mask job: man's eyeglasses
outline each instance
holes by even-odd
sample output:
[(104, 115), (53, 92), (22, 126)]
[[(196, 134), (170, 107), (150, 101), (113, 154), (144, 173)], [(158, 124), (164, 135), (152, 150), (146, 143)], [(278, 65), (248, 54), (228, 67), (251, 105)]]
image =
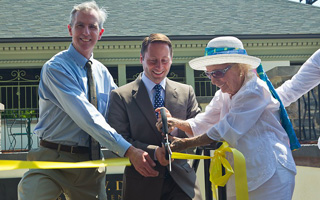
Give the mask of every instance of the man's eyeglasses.
[(217, 78), (223, 78), (225, 74), (232, 66), (233, 65), (229, 65), (224, 69), (214, 70), (210, 72), (208, 72), (206, 71), (205, 73), (210, 80), (212, 78), (210, 77)]

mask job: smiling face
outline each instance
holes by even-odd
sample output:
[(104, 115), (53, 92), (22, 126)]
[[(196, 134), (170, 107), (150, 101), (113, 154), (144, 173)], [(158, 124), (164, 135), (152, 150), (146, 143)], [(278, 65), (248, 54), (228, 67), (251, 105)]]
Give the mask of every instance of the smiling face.
[(92, 9), (91, 10), (87, 10), (79, 11), (75, 14), (74, 21), (72, 25), (68, 25), (68, 28), (70, 36), (72, 36), (72, 43), (76, 50), (81, 54), (88, 59), (89, 59), (93, 51), (93, 49), (98, 40), (100, 40), (103, 32), (104, 32), (104, 29), (100, 29), (99, 26), (98, 15), (97, 11), (96, 11)]
[(140, 57), (140, 61), (143, 66), (144, 72), (147, 77), (156, 84), (159, 84), (167, 75), (169, 73), (172, 62), (171, 52), (169, 47), (167, 43), (161, 42), (154, 42), (149, 44), (148, 48), (144, 55), (144, 58), (141, 54)]
[(231, 95), (232, 96), (238, 92), (242, 86), (242, 85), (244, 81), (244, 73), (241, 69), (239, 65), (235, 64), (225, 63), (227, 64), (223, 64), (207, 66), (207, 72), (211, 72), (215, 70), (222, 70), (226, 68), (231, 65), (232, 66), (225, 74), (222, 78), (215, 78), (211, 77), (211, 83), (216, 86), (220, 88), (223, 93), (227, 93)]

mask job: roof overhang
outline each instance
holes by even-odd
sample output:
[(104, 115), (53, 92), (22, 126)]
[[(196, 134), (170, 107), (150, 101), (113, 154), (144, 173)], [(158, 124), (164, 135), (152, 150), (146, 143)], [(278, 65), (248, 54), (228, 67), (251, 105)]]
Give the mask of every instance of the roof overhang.
[[(245, 35), (232, 35), (240, 39), (292, 39), (297, 38), (295, 39), (308, 38), (320, 38), (320, 33), (318, 34), (267, 34)], [(37, 38), (0, 38), (0, 43), (22, 43), (43, 42), (71, 42), (71, 37), (39, 37)], [(168, 37), (172, 40), (210, 40), (215, 37), (221, 36), (223, 35), (168, 35)], [(141, 41), (143, 40), (145, 36), (103, 36), (100, 41)]]

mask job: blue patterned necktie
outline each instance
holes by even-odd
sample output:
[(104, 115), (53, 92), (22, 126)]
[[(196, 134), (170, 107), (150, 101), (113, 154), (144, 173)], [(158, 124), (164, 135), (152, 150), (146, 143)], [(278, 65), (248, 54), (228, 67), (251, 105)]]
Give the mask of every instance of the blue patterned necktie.
[[(158, 108), (159, 107), (163, 107), (164, 105), (164, 101), (161, 96), (161, 89), (162, 89), (161, 85), (158, 84), (154, 86), (154, 90), (156, 91), (154, 98), (154, 109)], [(156, 113), (157, 119), (158, 117), (158, 113)]]

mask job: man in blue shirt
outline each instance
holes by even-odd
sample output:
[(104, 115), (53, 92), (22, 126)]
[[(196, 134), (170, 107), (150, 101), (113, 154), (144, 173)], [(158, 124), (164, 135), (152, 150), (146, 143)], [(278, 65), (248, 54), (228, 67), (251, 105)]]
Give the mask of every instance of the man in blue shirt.
[[(104, 9), (99, 8), (95, 2), (86, 2), (75, 6), (72, 10), (68, 27), (69, 33), (73, 40), (68, 50), (60, 52), (43, 65), (39, 87), (40, 120), (35, 128), (35, 132), (41, 140), (39, 148), (31, 150), (28, 154), (28, 160), (47, 161), (59, 161), (76, 162), (89, 160), (89, 142), (92, 137), (102, 145), (121, 156), (129, 157), (136, 170), (144, 176), (149, 177), (157, 176), (158, 172), (153, 169), (155, 164), (146, 152), (132, 146), (107, 123), (105, 118), (107, 113), (110, 92), (117, 87), (106, 67), (98, 61), (93, 58), (93, 49), (96, 43), (101, 37), (104, 30), (102, 26), (106, 17), (106, 13)], [(67, 169), (53, 170), (33, 169), (25, 173), (18, 186), (18, 198), (28, 200), (57, 199), (61, 193), (64, 193), (67, 199), (106, 199), (105, 182), (105, 168), (99, 169)], [(89, 59), (92, 63), (92, 73), (94, 78), (97, 102), (95, 107), (88, 99), (88, 81), (86, 64)]]

